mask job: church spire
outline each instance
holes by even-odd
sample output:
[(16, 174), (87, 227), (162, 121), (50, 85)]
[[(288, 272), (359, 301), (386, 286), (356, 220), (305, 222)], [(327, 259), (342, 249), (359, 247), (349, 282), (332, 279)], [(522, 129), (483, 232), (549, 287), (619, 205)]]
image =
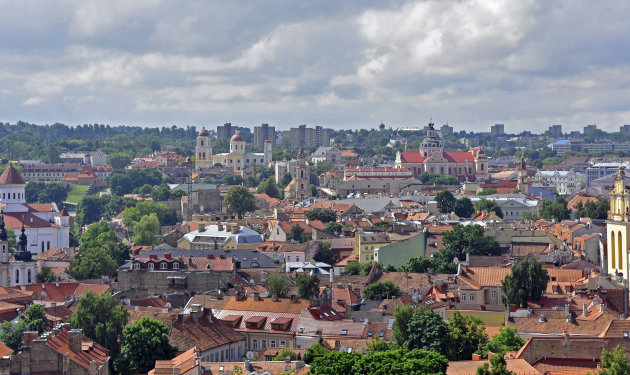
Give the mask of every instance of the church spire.
[(524, 152), (522, 152), (521, 158), (519, 166), (519, 170), (525, 170), (527, 169), (525, 160), (524, 156)]
[(32, 255), (30, 251), (29, 252), (27, 246), (28, 244), (27, 237), (25, 233), (24, 220), (24, 216), (22, 219), (22, 224), (21, 233), (18, 239), (18, 250), (15, 254), (15, 259), (21, 261), (27, 261), (27, 262), (32, 260)]

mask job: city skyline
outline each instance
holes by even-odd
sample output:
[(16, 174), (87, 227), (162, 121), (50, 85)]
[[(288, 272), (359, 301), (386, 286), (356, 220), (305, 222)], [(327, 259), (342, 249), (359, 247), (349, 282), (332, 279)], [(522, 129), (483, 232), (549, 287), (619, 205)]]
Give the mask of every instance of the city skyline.
[(445, 2), (368, 2), (297, 4), (291, 2), (204, 4), (155, 1), (119, 2), (77, 2), (45, 3), (0, 1), (0, 52), (3, 56), (0, 77), (0, 121), (69, 124), (97, 123), (146, 126), (195, 125), (213, 129), (225, 122), (251, 127), (266, 123), (282, 130), (302, 124), (337, 129), (375, 128), (382, 122), (391, 127), (423, 127), (431, 117), (438, 127), (447, 122), (457, 131), (487, 132), (495, 123), (504, 124), (506, 133), (518, 133), (520, 128), (543, 133), (551, 124), (562, 124), (564, 132), (581, 129), (589, 123), (611, 133), (630, 121), (630, 88), (627, 35), (630, 27), (623, 19), (630, 5), (620, 1), (598, 5), (588, 2), (520, 3), (479, 1)]

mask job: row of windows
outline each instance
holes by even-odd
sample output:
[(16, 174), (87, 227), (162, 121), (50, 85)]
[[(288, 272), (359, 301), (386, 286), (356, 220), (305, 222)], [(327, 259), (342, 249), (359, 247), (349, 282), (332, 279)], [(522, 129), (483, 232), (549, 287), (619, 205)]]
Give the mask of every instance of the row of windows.
[[(165, 262), (160, 262), (160, 269), (165, 270), (163, 269), (168, 269), (168, 264)], [(137, 262), (133, 264), (133, 269), (137, 270), (141, 269), (141, 263)], [(154, 270), (155, 268), (155, 263), (151, 262), (147, 264), (147, 268), (150, 270)], [(180, 266), (178, 262), (173, 262), (173, 269), (179, 269), (179, 265)]]
[[(20, 272), (21, 271), (17, 270), (15, 272), (15, 283), (17, 284), (21, 283), (20, 280)], [(27, 271), (27, 283), (30, 284), (32, 283), (32, 274), (30, 269), (28, 270)]]
[[(253, 339), (252, 342), (252, 349), (254, 350), (258, 350), (258, 339)], [(263, 350), (266, 349), (267, 345), (267, 339), (261, 339), (261, 348), (259, 349)], [(269, 343), (271, 348), (275, 348), (276, 346), (276, 340), (270, 340)], [(284, 340), (280, 340), (279, 342), (279, 346), (281, 347), (285, 347), (286, 345), (286, 341)]]
[(17, 198), (16, 197), (16, 193), (12, 193), (13, 198), (11, 198), (11, 193), (2, 193), (2, 199), (19, 199), (23, 199), (23, 194), (21, 193), (17, 193)]

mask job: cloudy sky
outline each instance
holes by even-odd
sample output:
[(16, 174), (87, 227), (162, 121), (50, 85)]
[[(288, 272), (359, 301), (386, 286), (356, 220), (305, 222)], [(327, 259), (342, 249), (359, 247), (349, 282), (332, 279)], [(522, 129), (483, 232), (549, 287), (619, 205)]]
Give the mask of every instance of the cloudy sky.
[(493, 123), (505, 123), (507, 131), (540, 130), (559, 122), (567, 130), (593, 123), (606, 130), (617, 130), (620, 124), (630, 124), (630, 2), (624, 1), (404, 1), (172, 1), (150, 0), (60, 1), (0, 0), (0, 121), (79, 124), (98, 123), (137, 125), (216, 125), (229, 121), (238, 125), (251, 126), (266, 122), (284, 129), (301, 123), (339, 128), (373, 128), (381, 122), (391, 126), (422, 126), (431, 117), (439, 125), (447, 122), (459, 130), (487, 131)]

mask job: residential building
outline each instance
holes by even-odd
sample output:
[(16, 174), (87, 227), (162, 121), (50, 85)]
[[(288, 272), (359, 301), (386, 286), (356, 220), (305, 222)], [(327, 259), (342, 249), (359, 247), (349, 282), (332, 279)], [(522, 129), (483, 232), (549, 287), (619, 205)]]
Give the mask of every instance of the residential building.
[(430, 123), (427, 132), (427, 136), (423, 140), (419, 150), (407, 151), (402, 153), (397, 152), (395, 166), (408, 168), (412, 170), (415, 177), (422, 173), (427, 172), (454, 176), (461, 181), (471, 181), (484, 180), (489, 177), (487, 167), (488, 160), (484, 152), (481, 148), (472, 148), (467, 152), (448, 152), (444, 151), (442, 142), (433, 128), (433, 123)]
[(283, 138), (288, 138), (292, 147), (307, 147), (330, 146), (330, 140), (329, 129), (318, 126), (314, 128), (307, 128), (306, 125), (300, 125), (296, 128), (291, 128), (290, 130), (283, 132)]
[(613, 175), (621, 168), (626, 169), (630, 168), (630, 165), (623, 163), (598, 163), (591, 166), (586, 169), (586, 187), (590, 186), (592, 181), (608, 176)]
[(584, 127), (583, 132), (584, 135), (588, 135), (597, 130), (597, 126), (594, 124), (589, 124)]
[(413, 173), (410, 169), (402, 167), (386, 167), (364, 167), (346, 168), (344, 171), (344, 180), (347, 180), (353, 176), (354, 176), (358, 179), (413, 179)]
[(272, 297), (268, 298), (259, 297), (257, 293), (252, 297), (246, 297), (243, 292), (238, 292), (236, 296), (229, 297), (223, 308), (216, 312), (216, 317), (224, 323), (230, 326), (235, 330), (246, 335), (247, 339), (246, 349), (250, 351), (262, 351), (269, 347), (296, 347), (295, 335), (298, 329), (298, 321), (303, 310), (310, 307), (310, 301), (293, 298), (289, 299)]
[(51, 332), (47, 332), (40, 336), (36, 332), (24, 332), (23, 349), (15, 355), (5, 356), (0, 359), (0, 373), (7, 374), (58, 374), (81, 375), (108, 375), (110, 358), (108, 350), (93, 340), (84, 336), (81, 329), (71, 329), (69, 323), (64, 323), (56, 326)]
[(341, 152), (338, 148), (334, 147), (326, 146), (319, 146), (310, 156), (311, 161), (313, 164), (317, 164), (321, 162), (329, 163), (334, 165), (339, 164), (343, 165), (343, 161), (342, 159)]
[(211, 249), (254, 249), (259, 245), (264, 242), (262, 236), (254, 230), (237, 224), (227, 223), (220, 223), (213, 225), (200, 225), (199, 229), (186, 234), (178, 242), (178, 248), (194, 250)]
[(492, 126), (491, 127), (490, 134), (493, 135), (497, 136), (504, 135), (505, 133), (504, 128), (504, 124), (496, 124)]
[(415, 235), (403, 240), (382, 246), (374, 251), (374, 261), (381, 263), (386, 266), (391, 265), (397, 268), (402, 266), (407, 263), (409, 259), (413, 257), (417, 258), (427, 256), (426, 251), (429, 228), (425, 227), (423, 231), (418, 233)]
[(217, 126), (217, 139), (230, 139), (235, 133), (235, 128), (232, 128), (232, 124), (230, 123), (226, 123), (223, 125)]
[(385, 232), (369, 232), (357, 231), (355, 235), (355, 255), (358, 259), (360, 263), (368, 263), (375, 260), (375, 253), (377, 249), (389, 245), (391, 242), (387, 233)]
[(554, 125), (551, 125), (548, 130), (549, 131), (551, 136), (556, 137), (561, 137), (562, 135), (562, 125), (558, 124)]
[(555, 186), (557, 195), (569, 195), (586, 188), (586, 175), (572, 170), (558, 171), (560, 170), (548, 171), (539, 170), (535, 175), (535, 179), (538, 181), (544, 182)]
[(70, 163), (83, 164), (97, 166), (102, 166), (106, 164), (106, 159), (107, 155), (98, 149), (97, 151), (88, 151), (66, 152), (61, 153), (59, 157), (64, 163)]
[(43, 182), (61, 182), (65, 175), (71, 173), (79, 173), (81, 170), (81, 164), (66, 163), (64, 164), (20, 164), (23, 169), (23, 174), (24, 180), (28, 182), (32, 181)]
[(503, 221), (523, 221), (523, 214), (527, 212), (533, 215), (538, 214), (539, 204), (539, 200), (529, 199), (521, 195), (509, 195), (480, 196), (470, 197), (473, 203), (482, 199), (494, 200), (500, 207), (503, 213)]
[(259, 149), (263, 149), (264, 145), (267, 140), (271, 142), (272, 147), (276, 145), (276, 132), (274, 126), (270, 126), (266, 123), (264, 123), (260, 126), (254, 127), (254, 147)]
[(348, 179), (348, 180), (341, 182), (337, 185), (336, 191), (341, 195), (345, 197), (351, 194), (360, 195), (382, 194), (385, 195), (397, 195), (404, 189), (414, 184), (421, 184), (419, 181), (411, 179), (394, 179), (390, 178), (380, 179), (364, 179), (353, 176)]
[(620, 133), (629, 134), (630, 134), (630, 125), (624, 125), (620, 126)]

